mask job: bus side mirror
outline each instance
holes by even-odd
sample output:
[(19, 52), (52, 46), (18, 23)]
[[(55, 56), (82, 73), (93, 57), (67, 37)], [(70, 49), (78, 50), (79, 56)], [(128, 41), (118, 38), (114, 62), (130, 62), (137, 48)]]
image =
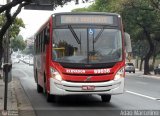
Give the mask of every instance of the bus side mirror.
[(47, 30), (44, 35), (44, 42), (45, 44), (49, 44), (50, 41), (49, 30)]
[(131, 41), (130, 36), (129, 34), (125, 32), (124, 34), (125, 38), (125, 45), (126, 51), (127, 53), (131, 53), (132, 51)]

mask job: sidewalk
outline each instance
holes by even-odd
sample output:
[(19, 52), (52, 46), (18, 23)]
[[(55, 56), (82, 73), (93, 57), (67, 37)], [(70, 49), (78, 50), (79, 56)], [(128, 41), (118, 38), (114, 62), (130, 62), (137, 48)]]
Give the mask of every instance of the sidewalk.
[(151, 78), (160, 79), (160, 75), (155, 75), (154, 72), (150, 72), (152, 73), (150, 75), (146, 75), (142, 74), (145, 72), (143, 71), (139, 71), (139, 69), (136, 69), (136, 73), (140, 73), (141, 74), (137, 77), (142, 77)]
[[(5, 116), (3, 115), (12, 116), (35, 116), (35, 113), (33, 108), (30, 102), (23, 89), (21, 85), (20, 80), (13, 78), (11, 82), (8, 85), (8, 93), (7, 110), (7, 114), (5, 114), (3, 113), (4, 105), (4, 84), (2, 76), (0, 78), (0, 116)], [(2, 73), (0, 70), (0, 75), (2, 75)]]

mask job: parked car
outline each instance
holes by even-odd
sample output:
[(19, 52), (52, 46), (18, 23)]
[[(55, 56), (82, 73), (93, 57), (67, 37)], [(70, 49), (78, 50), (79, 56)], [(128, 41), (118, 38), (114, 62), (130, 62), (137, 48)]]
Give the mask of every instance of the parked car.
[(157, 75), (155, 74), (160, 74), (160, 63), (154, 70), (154, 74)]
[(132, 73), (131, 72), (135, 73), (135, 68), (134, 64), (129, 62), (130, 63), (126, 63), (125, 69), (125, 73), (126, 72)]

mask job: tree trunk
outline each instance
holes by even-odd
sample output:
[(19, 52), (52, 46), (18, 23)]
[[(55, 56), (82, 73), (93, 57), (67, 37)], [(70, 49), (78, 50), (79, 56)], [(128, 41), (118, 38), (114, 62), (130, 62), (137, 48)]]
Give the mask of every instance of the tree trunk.
[(154, 55), (153, 58), (152, 65), (154, 68), (155, 62), (155, 60), (157, 55)]
[(139, 60), (137, 56), (136, 59), (136, 68), (139, 68)]
[(149, 51), (145, 57), (144, 62), (144, 75), (146, 75), (150, 74), (149, 63), (149, 61), (153, 53), (154, 49), (154, 45), (151, 39), (150, 34), (145, 28), (144, 31), (144, 32), (146, 36), (147, 40), (149, 44)]
[(142, 66), (144, 59), (145, 58), (141, 58), (139, 71), (142, 71)]
[(144, 61), (144, 75), (146, 75), (150, 74), (149, 65), (149, 59), (151, 58), (147, 57), (146, 57)]

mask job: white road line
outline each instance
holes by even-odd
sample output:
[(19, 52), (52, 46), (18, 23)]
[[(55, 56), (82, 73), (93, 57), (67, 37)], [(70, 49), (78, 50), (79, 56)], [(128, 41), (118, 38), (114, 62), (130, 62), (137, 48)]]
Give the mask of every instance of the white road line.
[(156, 98), (145, 95), (138, 93), (126, 90), (125, 92), (139, 96), (143, 97), (154, 100), (157, 100), (159, 98)]

